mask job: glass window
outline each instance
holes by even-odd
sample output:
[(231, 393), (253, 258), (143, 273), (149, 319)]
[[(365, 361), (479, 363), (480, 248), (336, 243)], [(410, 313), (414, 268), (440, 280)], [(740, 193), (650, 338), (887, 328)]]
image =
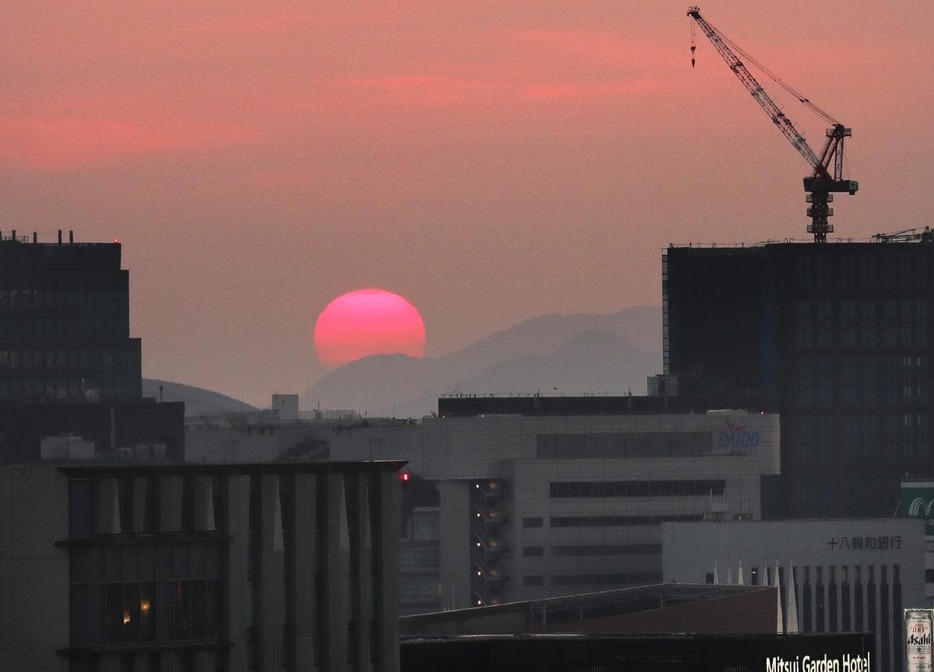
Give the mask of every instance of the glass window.
[(811, 405), (814, 401), (815, 371), (814, 360), (809, 357), (801, 357), (796, 361), (795, 380), (795, 390), (796, 400), (803, 405)]
[(802, 299), (795, 302), (795, 345), (799, 348), (810, 348), (814, 346), (813, 332), (812, 301), (806, 299)]
[(105, 559), (105, 577), (108, 582), (118, 582), (122, 580), (122, 550), (120, 546), (111, 546), (104, 549)]
[(185, 578), (189, 577), (189, 549), (187, 544), (177, 544), (174, 548), (174, 577)]
[(152, 545), (143, 545), (139, 547), (140, 578), (145, 581), (154, 580), (156, 577), (156, 547)]
[(815, 416), (816, 436), (816, 443), (817, 461), (821, 464), (832, 464), (833, 460), (833, 418), (830, 416)]
[(123, 579), (133, 581), (139, 580), (140, 576), (139, 548), (135, 546), (123, 546)]
[(84, 537), (93, 535), (93, 503), (91, 483), (90, 479), (69, 479), (69, 536), (74, 537)]
[(833, 361), (831, 357), (819, 357), (817, 361), (817, 400), (818, 404), (824, 406), (832, 404), (834, 399), (833, 390), (834, 390), (833, 367)]

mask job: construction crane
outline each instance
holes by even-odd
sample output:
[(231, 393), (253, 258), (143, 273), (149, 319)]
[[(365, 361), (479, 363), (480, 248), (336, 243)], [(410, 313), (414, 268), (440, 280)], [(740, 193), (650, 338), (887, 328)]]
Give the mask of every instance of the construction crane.
[(934, 231), (930, 227), (926, 226), (922, 228), (914, 228), (888, 233), (879, 233), (875, 234), (871, 237), (874, 242), (917, 242), (930, 243), (934, 242)]
[[(833, 226), (827, 221), (833, 214), (833, 209), (828, 204), (833, 201), (833, 194), (843, 192), (854, 195), (858, 189), (858, 181), (843, 179), (844, 139), (852, 135), (852, 130), (837, 121), (760, 64), (701, 16), (699, 7), (694, 6), (689, 8), (687, 15), (699, 26), (730, 68), (783, 135), (811, 166), (813, 173), (803, 180), (808, 206), (807, 215), (812, 219), (806, 230), (812, 234), (816, 243), (826, 242), (827, 233), (833, 233)], [(804, 137), (751, 73), (739, 57), (737, 52), (793, 95), (803, 104), (832, 125), (826, 132), (827, 141), (819, 155), (810, 147)], [(694, 23), (691, 27), (691, 37), (692, 67), (695, 63)]]

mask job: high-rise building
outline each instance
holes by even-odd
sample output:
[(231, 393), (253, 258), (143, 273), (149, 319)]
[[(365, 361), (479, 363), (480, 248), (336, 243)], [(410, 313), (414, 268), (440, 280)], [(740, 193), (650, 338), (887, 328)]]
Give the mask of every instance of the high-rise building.
[(934, 283), (934, 245), (924, 243), (876, 243), (780, 244), (725, 248), (670, 247), (663, 256), (664, 382), (664, 389), (681, 395), (716, 394), (739, 400), (750, 396), (769, 400), (781, 414), (783, 499), (778, 514), (793, 517), (891, 517), (899, 501), (899, 482), (904, 476), (931, 477), (932, 436), (930, 426), (934, 405), (931, 384)]
[(15, 232), (0, 237), (0, 401), (135, 401), (141, 397), (141, 340), (129, 337), (129, 314), (128, 271), (121, 269), (121, 245), (117, 243), (75, 243), (70, 231), (66, 242), (59, 231), (57, 243), (39, 243), (36, 235), (21, 238)]
[(0, 463), (19, 464), (97, 458), (126, 461), (184, 460), (184, 404), (159, 402), (141, 397), (141, 341), (129, 335), (129, 271), (122, 269), (120, 243), (75, 243), (71, 231), (66, 239), (60, 231), (56, 243), (39, 242), (36, 234), (25, 238), (13, 232), (0, 235)]

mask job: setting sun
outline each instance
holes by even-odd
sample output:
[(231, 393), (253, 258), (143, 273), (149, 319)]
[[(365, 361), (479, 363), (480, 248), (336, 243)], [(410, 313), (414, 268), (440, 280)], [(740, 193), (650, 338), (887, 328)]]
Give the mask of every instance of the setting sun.
[(314, 331), (314, 342), (319, 359), (326, 365), (336, 366), (372, 355), (401, 353), (413, 357), (423, 357), (425, 344), (425, 328), (423, 320), (417, 309), (403, 297), (381, 289), (363, 289), (344, 294), (330, 302), (318, 317)]

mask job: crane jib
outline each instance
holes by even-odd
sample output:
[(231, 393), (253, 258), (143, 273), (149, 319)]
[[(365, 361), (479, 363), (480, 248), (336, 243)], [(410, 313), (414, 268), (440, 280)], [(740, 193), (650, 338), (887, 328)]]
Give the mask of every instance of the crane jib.
[[(852, 136), (851, 129), (838, 122), (759, 63), (725, 36), (701, 15), (699, 7), (691, 6), (686, 13), (701, 29), (732, 71), (796, 151), (803, 156), (813, 170), (813, 175), (803, 179), (809, 205), (806, 212), (812, 221), (808, 226), (808, 232), (813, 234), (815, 242), (825, 242), (827, 233), (833, 232), (833, 228), (826, 219), (833, 215), (833, 210), (826, 204), (832, 201), (832, 193), (847, 193), (854, 196), (858, 189), (858, 181), (844, 179), (844, 138)], [(798, 101), (833, 125), (827, 132), (827, 140), (819, 156), (810, 146), (805, 138), (749, 70), (736, 52), (742, 53), (746, 60), (754, 64), (767, 75), (792, 94)], [(692, 22), (691, 38), (692, 68), (695, 64), (694, 25)]]

